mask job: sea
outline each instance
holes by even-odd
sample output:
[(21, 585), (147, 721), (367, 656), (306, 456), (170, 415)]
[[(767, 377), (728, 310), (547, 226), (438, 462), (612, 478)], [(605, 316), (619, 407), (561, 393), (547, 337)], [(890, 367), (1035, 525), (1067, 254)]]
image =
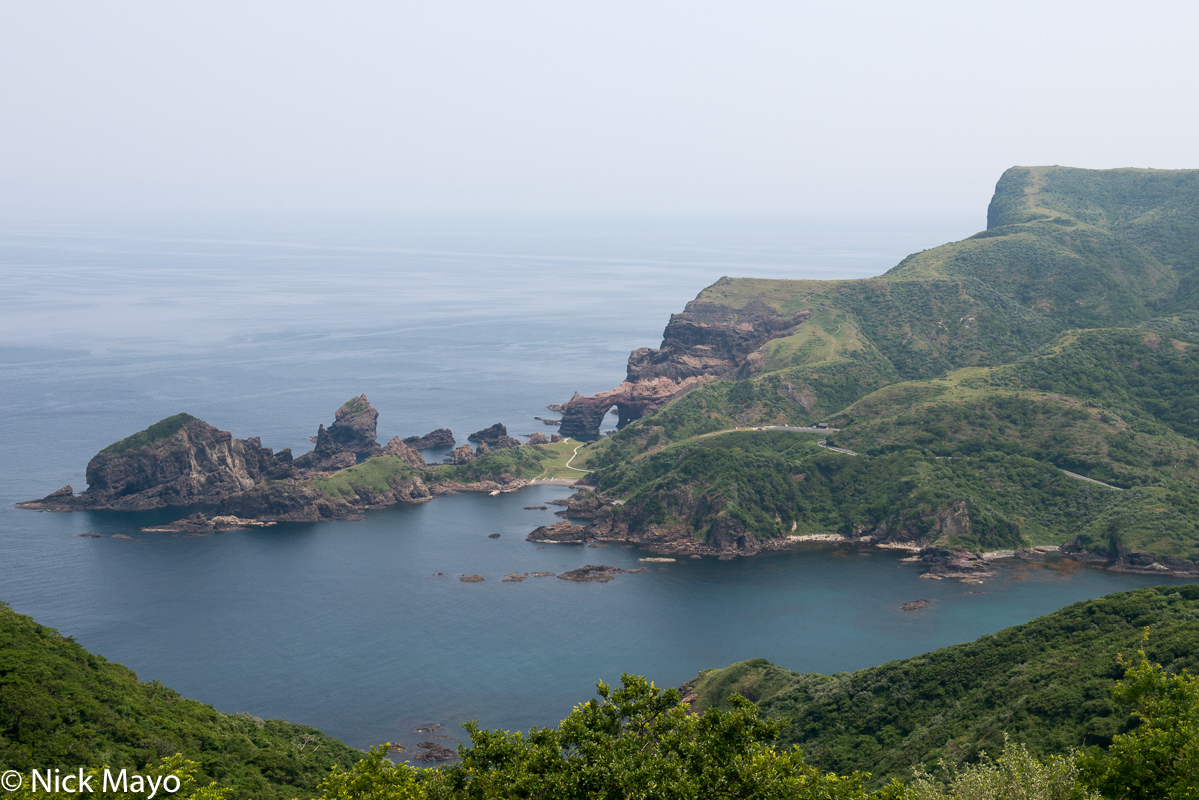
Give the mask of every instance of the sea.
[[(264, 445), (301, 454), (341, 403), (364, 392), (379, 411), (379, 441), (449, 427), (460, 443), (473, 431), (501, 421), (513, 435), (554, 431), (537, 420), (547, 405), (616, 386), (632, 348), (658, 345), (668, 317), (721, 275), (839, 280), (879, 275), (907, 254), (976, 232), (984, 221), (970, 217), (585, 218), (403, 217), (163, 217), (14, 221), (0, 228), (0, 600), (110, 659), (218, 709), (312, 725), (357, 747), (429, 738), (415, 729), (441, 724), (452, 747), (465, 720), (511, 731), (555, 724), (595, 691), (595, 682), (637, 673), (670, 688), (708, 669), (760, 656), (793, 670), (829, 673), (860, 669), (976, 638), (1085, 599), (1164, 581), (1059, 562), (1005, 565), (982, 586), (926, 579), (898, 553), (811, 545), (734, 561), (639, 562), (640, 550), (535, 544), (524, 540), (533, 528), (559, 519), (539, 506), (571, 493), (566, 487), (536, 486), (497, 496), (466, 494), (368, 513), (365, 520), (294, 524), (195, 537), (140, 531), (179, 513), (34, 512), (13, 507), (69, 484), (82, 491), (87, 461), (100, 449), (169, 415), (185, 411), (239, 437), (260, 436)], [(588, 564), (649, 568), (605, 583), (577, 583), (546, 577), (504, 583), (507, 572), (561, 572)], [(922, 611), (902, 611), (902, 602), (932, 600)]]

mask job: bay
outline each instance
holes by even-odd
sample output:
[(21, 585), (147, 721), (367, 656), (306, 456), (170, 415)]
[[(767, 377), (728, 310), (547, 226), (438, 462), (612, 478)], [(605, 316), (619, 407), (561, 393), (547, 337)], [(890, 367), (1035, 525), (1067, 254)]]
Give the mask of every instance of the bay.
[[(177, 514), (37, 513), (12, 508), (69, 482), (82, 490), (85, 464), (98, 449), (170, 414), (187, 411), (240, 437), (258, 435), (266, 446), (304, 452), (316, 427), (349, 397), (365, 392), (380, 411), (380, 440), (451, 427), (458, 439), (499, 420), (513, 433), (543, 431), (544, 404), (610, 388), (622, 379), (628, 351), (657, 344), (669, 316), (720, 276), (843, 278), (879, 275), (909, 252), (970, 234), (979, 225), (967, 219), (631, 220), (262, 220), (75, 221), (0, 229), (0, 279), (5, 290), (0, 340), (0, 599), (109, 658), (217, 708), (311, 724), (356, 746), (416, 739), (415, 726), (472, 720), (507, 729), (552, 724), (589, 696), (596, 680), (616, 681), (625, 670), (674, 686), (706, 668), (760, 656), (795, 670), (830, 672), (864, 667), (977, 637), (1085, 598), (1162, 581), (1089, 569), (1007, 568), (982, 588), (925, 580), (895, 553), (860, 553), (819, 546), (732, 562), (641, 563), (636, 550), (538, 546), (523, 539), (533, 527), (557, 520), (550, 510), (525, 510), (569, 491), (540, 486), (497, 497), (464, 495), (368, 514), (366, 521), (296, 524), (196, 538), (138, 532)], [(506, 572), (563, 571), (590, 563), (650, 568), (600, 585), (539, 578), (503, 583)], [(933, 599), (923, 612), (901, 612), (900, 602)], [(461, 583), (468, 572), (485, 576), (483, 583)]]

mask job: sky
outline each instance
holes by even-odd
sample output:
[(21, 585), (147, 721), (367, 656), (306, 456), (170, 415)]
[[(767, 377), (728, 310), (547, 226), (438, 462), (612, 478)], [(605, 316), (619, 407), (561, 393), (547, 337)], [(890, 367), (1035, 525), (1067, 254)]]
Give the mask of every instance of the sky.
[(104, 209), (143, 212), (715, 213), (981, 214), (1001, 172), (1012, 165), (1057, 164), (1084, 167), (1199, 168), (1196, 150), (1199, 3), (1192, 2), (753, 2), (662, 1), (554, 2), (370, 1), (40, 2), (0, 1), (0, 213), (55, 213)]

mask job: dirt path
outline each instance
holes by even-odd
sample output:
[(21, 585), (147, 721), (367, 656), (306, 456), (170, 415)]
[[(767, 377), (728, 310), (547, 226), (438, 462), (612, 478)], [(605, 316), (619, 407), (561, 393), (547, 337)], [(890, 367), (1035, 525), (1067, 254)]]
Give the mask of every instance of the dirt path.
[(583, 447), (586, 443), (580, 443), (574, 450), (571, 459), (568, 460), (564, 466), (569, 469), (586, 473), (590, 471), (584, 469), (572, 467), (571, 464), (577, 455), (579, 449)]

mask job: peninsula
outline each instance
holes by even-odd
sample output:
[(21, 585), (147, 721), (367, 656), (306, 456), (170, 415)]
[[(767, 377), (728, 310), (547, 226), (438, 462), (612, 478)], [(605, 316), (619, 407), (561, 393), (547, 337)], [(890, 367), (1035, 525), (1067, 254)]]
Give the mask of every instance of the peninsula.
[(1192, 493), (1199, 470), (1199, 171), (1014, 167), (1001, 176), (988, 210), (986, 229), (964, 240), (912, 254), (880, 278), (836, 281), (720, 279), (669, 320), (660, 348), (632, 352), (625, 381), (609, 392), (573, 398), (563, 406), (562, 434), (595, 439), (605, 412), (619, 411), (619, 431), (583, 448), (573, 464), (587, 468), (597, 491), (576, 493), (569, 508), (592, 522), (560, 536), (637, 544), (659, 552), (739, 556), (814, 537), (937, 550), (920, 557), (955, 565), (947, 573), (966, 577), (987, 570), (982, 554), (1057, 549), (1125, 571), (1178, 576), (1199, 576), (1199, 510)]

